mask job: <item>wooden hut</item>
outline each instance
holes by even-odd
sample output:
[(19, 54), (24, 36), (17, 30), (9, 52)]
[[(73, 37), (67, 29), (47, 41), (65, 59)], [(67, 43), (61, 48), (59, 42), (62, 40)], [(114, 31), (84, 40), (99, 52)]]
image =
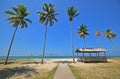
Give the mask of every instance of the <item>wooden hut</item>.
[[(107, 58), (106, 53), (108, 51), (102, 48), (79, 48), (77, 49), (76, 50), (77, 55), (78, 53), (82, 53), (83, 55), (77, 59), (79, 60), (77, 61), (86, 62), (107, 62)], [(93, 52), (95, 54), (96, 55), (92, 56)], [(103, 56), (100, 55), (100, 53), (103, 53)], [(87, 57), (86, 55), (87, 53)]]

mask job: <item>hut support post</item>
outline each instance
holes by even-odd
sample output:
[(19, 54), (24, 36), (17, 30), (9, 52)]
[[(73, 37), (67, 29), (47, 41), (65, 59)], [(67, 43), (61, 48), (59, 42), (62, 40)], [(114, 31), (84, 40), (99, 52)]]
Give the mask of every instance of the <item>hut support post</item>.
[(99, 53), (98, 51), (98, 55), (99, 57)]
[(83, 56), (84, 58), (84, 54), (83, 52)]
[(90, 55), (91, 58), (91, 53), (89, 53)]
[(106, 56), (106, 52), (104, 52), (105, 58)]
[(96, 58), (98, 55), (98, 53), (96, 53)]

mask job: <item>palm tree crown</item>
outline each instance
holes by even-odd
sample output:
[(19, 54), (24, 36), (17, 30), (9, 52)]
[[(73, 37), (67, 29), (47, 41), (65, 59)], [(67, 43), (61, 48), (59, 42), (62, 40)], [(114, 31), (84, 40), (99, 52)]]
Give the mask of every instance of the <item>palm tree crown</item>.
[(96, 36), (100, 36), (101, 35), (99, 31), (97, 30), (94, 31), (94, 32)]
[(87, 26), (82, 24), (79, 28), (78, 31), (79, 29), (78, 34), (81, 38), (83, 38), (89, 35), (88, 31)]
[(69, 20), (72, 21), (74, 17), (78, 16), (79, 15), (81, 14), (79, 13), (77, 13), (77, 8), (75, 8), (72, 6), (68, 8), (68, 12)]
[(116, 34), (114, 33), (109, 29), (107, 29), (104, 34), (103, 36), (109, 39), (112, 39), (116, 37)]
[(44, 12), (36, 12), (41, 15), (40, 16), (39, 22), (41, 23), (45, 23), (46, 27), (47, 26), (49, 22), (50, 26), (52, 26), (54, 23), (55, 20), (57, 23), (56, 15), (58, 15), (56, 12), (55, 14), (56, 10), (54, 8), (54, 4), (51, 4), (51, 2), (48, 6), (45, 2), (42, 7), (43, 7)]
[(97, 38), (99, 48), (100, 47), (101, 47), (98, 37), (99, 36), (101, 35), (100, 31), (96, 30), (94, 32)]
[(21, 27), (22, 28), (27, 27), (27, 25), (26, 21), (30, 22), (31, 24), (32, 22), (32, 21), (26, 18), (25, 17), (31, 13), (29, 12), (28, 12), (26, 8), (22, 5), (18, 5), (18, 7), (12, 7), (12, 8), (14, 11), (15, 12), (6, 10), (5, 13), (10, 15), (8, 17), (6, 20), (7, 20), (11, 23), (12, 23), (13, 28), (14, 27), (17, 27), (19, 24)]

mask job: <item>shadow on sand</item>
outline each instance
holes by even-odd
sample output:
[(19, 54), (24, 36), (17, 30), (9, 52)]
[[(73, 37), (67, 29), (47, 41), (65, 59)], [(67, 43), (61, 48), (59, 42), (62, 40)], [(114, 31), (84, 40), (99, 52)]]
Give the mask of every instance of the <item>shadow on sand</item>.
[(24, 64), (41, 64), (41, 62), (24, 62), (26, 63), (21, 63)]
[(69, 61), (66, 60), (62, 61), (54, 61), (54, 63), (73, 63), (73, 61)]
[[(7, 62), (7, 64), (14, 64), (14, 62)], [(5, 64), (5, 62), (0, 62), (0, 64)]]
[(24, 67), (19, 67), (11, 68), (7, 68), (0, 70), (0, 79), (8, 79), (14, 75), (16, 74), (19, 75), (26, 74), (25, 77), (30, 77), (32, 75), (28, 73), (30, 72), (37, 73), (36, 70), (28, 67), (26, 67), (22, 66)]

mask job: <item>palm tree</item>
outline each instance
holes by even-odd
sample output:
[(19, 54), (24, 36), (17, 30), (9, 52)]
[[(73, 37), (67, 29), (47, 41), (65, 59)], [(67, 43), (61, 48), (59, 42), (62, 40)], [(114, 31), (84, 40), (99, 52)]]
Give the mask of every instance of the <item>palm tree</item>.
[(102, 35), (100, 33), (100, 31), (96, 30), (94, 32), (97, 38), (98, 44), (99, 48), (100, 47), (100, 43), (98, 37), (98, 36)]
[[(12, 27), (15, 28), (15, 31), (14, 32), (10, 43), (10, 46), (9, 46), (8, 53), (7, 53), (7, 57), (6, 57), (5, 64), (7, 64), (8, 58), (9, 58), (9, 55), (12, 47), (12, 44), (13, 44), (14, 39), (16, 32), (17, 31), (18, 27), (20, 25), (21, 28), (24, 28), (25, 27), (27, 28), (27, 24), (26, 21), (32, 23), (32, 21), (24, 17), (28, 16), (31, 13), (27, 11), (26, 7), (24, 7), (23, 5), (18, 5), (17, 7), (12, 7), (13, 11), (9, 11), (9, 10), (7, 10), (5, 11), (6, 14), (9, 14), (8, 18), (6, 20), (9, 21), (10, 23), (12, 23)], [(13, 11), (14, 11), (14, 12)]]
[(70, 23), (70, 27), (71, 37), (72, 42), (71, 40), (72, 44), (72, 50), (73, 58), (73, 62), (75, 62), (74, 55), (74, 40), (72, 32), (72, 24), (73, 18), (78, 16), (79, 15), (81, 14), (79, 13), (77, 13), (77, 8), (75, 8), (72, 6), (67, 8), (69, 9), (67, 10), (68, 12), (69, 19)]
[(112, 41), (113, 38), (116, 38), (116, 34), (114, 33), (109, 29), (107, 29), (104, 34), (103, 37), (104, 37), (110, 40), (111, 43), (114, 50), (115, 47), (114, 44)]
[(78, 34), (81, 38), (83, 38), (85, 48), (86, 48), (86, 45), (84, 37), (85, 39), (86, 36), (90, 36), (89, 35), (88, 31), (87, 26), (82, 24), (79, 28), (78, 31), (79, 29)]
[(44, 11), (45, 12), (37, 12), (40, 16), (39, 22), (42, 23), (44, 23), (46, 27), (45, 29), (44, 40), (43, 50), (43, 54), (41, 62), (42, 65), (43, 63), (44, 55), (46, 46), (46, 42), (47, 30), (48, 23), (49, 23), (51, 27), (54, 23), (55, 22), (57, 22), (56, 15), (58, 15), (56, 12), (55, 14), (56, 10), (54, 8), (54, 4), (50, 4), (52, 3), (48, 4), (44, 3), (42, 7)]

